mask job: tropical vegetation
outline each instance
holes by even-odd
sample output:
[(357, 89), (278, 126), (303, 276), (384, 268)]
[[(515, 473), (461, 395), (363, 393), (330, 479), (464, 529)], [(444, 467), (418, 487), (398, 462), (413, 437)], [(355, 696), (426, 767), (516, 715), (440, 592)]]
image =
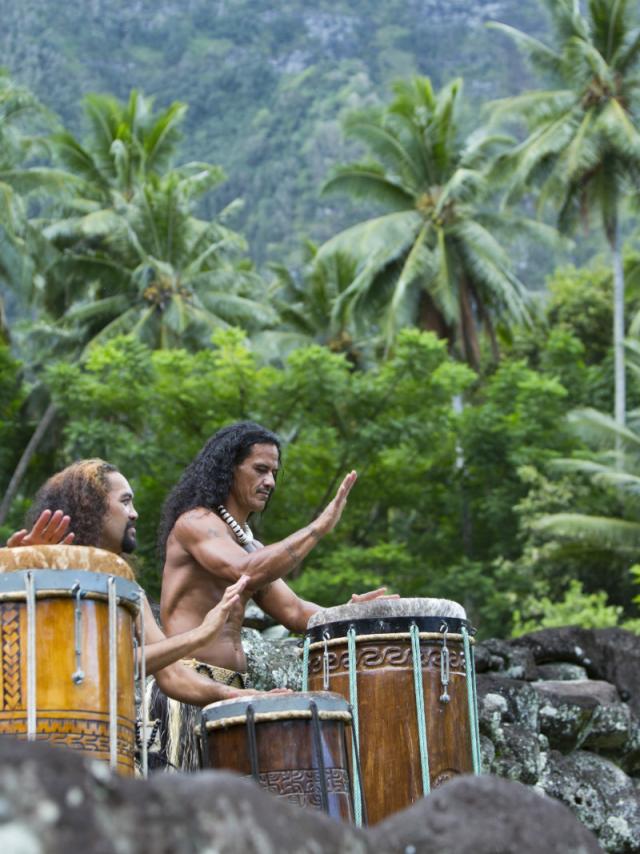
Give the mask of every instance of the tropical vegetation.
[[(360, 474), (340, 527), (316, 549), (292, 582), (300, 594), (328, 605), (344, 600), (354, 590), (384, 583), (402, 595), (440, 596), (461, 601), (483, 634), (503, 635), (572, 620), (586, 626), (624, 625), (637, 630), (640, 343), (638, 36), (638, 10), (627, 1), (547, 2), (549, 24), (522, 8), (500, 29), (533, 60), (498, 85), (494, 66), (481, 66), (491, 89), (480, 99), (477, 79), (463, 81), (446, 62), (430, 76), (400, 53), (414, 38), (391, 30), (398, 6), (373, 14), (370, 31), (378, 33), (379, 67), (367, 77), (353, 57), (334, 60), (331, 97), (325, 88), (326, 56), (300, 70), (296, 15), (282, 17), (270, 74), (229, 75), (237, 96), (230, 113), (241, 123), (254, 84), (268, 103), (286, 102), (292, 111), (277, 128), (267, 108), (255, 112), (241, 145), (222, 118), (219, 130), (201, 112), (223, 97), (194, 78), (189, 108), (170, 81), (153, 96), (114, 85), (109, 93), (75, 97), (76, 116), (6, 72), (0, 75), (0, 529), (3, 538), (20, 525), (36, 488), (51, 473), (77, 457), (101, 455), (120, 466), (134, 486), (141, 518), (138, 569), (146, 588), (157, 595), (160, 577), (154, 537), (163, 497), (213, 430), (240, 417), (261, 420), (284, 438), (284, 471), (268, 513), (253, 521), (262, 539), (273, 541), (315, 517), (348, 467)], [(214, 57), (218, 74), (235, 47), (245, 2), (221, 16), (219, 41), (176, 30), (174, 47), (197, 44), (192, 60)], [(310, 30), (350, 49), (361, 37), (345, 3), (336, 19), (324, 7), (313, 15), (294, 4)], [(294, 110), (313, 112), (316, 132), (305, 139)], [(482, 35), (513, 59), (518, 55), (492, 28)], [(579, 228), (595, 213), (603, 227), (585, 239)], [(198, 0), (189, 7), (205, 32), (209, 14)], [(623, 340), (627, 355), (627, 388), (620, 382)], [(243, 37), (260, 52), (260, 27)], [(144, 48), (157, 57), (162, 45), (149, 39)], [(136, 57), (144, 39), (133, 26)], [(30, 4), (21, 24), (34, 23)], [(163, 23), (149, 7), (153, 27)]]

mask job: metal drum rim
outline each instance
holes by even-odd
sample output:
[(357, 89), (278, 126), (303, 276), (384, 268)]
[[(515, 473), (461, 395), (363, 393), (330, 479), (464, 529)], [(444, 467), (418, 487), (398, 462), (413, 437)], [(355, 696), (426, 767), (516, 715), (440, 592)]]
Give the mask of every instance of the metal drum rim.
[(93, 572), (82, 569), (60, 569), (25, 568), (0, 575), (0, 601), (20, 601), (26, 598), (25, 580), (27, 573), (32, 573), (36, 599), (51, 598), (75, 598), (77, 594), (72, 590), (76, 584), (80, 585), (81, 599), (108, 601), (108, 580), (114, 578), (117, 603), (136, 613), (141, 609), (142, 590), (138, 584), (121, 576)]
[(319, 713), (341, 713), (349, 711), (349, 704), (343, 696), (334, 692), (294, 692), (290, 694), (285, 694), (269, 696), (256, 695), (252, 697), (233, 698), (212, 703), (202, 709), (202, 722), (216, 721), (241, 715), (245, 715), (249, 706), (253, 706), (255, 714), (264, 714), (294, 712), (310, 712), (311, 702), (315, 702)]

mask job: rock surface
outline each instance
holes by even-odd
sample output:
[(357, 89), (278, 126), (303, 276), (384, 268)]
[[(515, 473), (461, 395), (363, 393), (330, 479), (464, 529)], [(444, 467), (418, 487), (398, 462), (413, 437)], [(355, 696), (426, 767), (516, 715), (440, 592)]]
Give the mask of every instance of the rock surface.
[[(621, 629), (587, 630), (570, 627), (540, 631), (510, 641), (491, 639), (476, 645), (476, 664), (482, 765), (484, 772), (531, 786), (568, 806), (585, 826), (595, 832), (603, 849), (614, 854), (640, 851), (640, 638)], [(254, 645), (249, 656), (252, 681), (256, 687), (269, 688), (281, 683), (299, 690), (301, 679), (301, 654), (294, 639), (272, 643), (255, 631), (247, 639)]]
[(253, 781), (225, 772), (202, 772), (196, 775), (156, 775), (145, 781), (113, 777), (106, 767), (67, 749), (40, 743), (31, 744), (6, 737), (0, 740), (0, 850), (9, 854), (68, 854), (72, 851), (95, 854), (321, 854), (431, 854), (539, 854), (590, 854), (601, 850), (592, 834), (561, 804), (516, 783), (489, 777), (462, 777), (444, 785), (427, 798), (375, 827), (362, 831), (313, 811), (294, 807), (261, 790)]

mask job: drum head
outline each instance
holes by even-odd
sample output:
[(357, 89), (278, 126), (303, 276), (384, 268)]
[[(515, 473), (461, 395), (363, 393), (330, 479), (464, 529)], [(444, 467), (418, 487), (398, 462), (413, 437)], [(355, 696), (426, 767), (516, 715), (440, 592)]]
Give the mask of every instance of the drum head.
[(40, 569), (86, 571), (117, 576), (132, 581), (136, 580), (133, 571), (127, 562), (112, 552), (88, 546), (70, 545), (45, 545), (8, 548), (0, 548), (0, 574), (23, 570), (36, 570)]
[(203, 723), (246, 717), (249, 706), (253, 708), (255, 715), (262, 715), (276, 714), (285, 716), (286, 713), (310, 713), (312, 702), (315, 702), (318, 712), (323, 714), (323, 717), (336, 713), (342, 715), (349, 712), (349, 704), (340, 694), (329, 692), (294, 692), (289, 694), (259, 695), (252, 697), (235, 698), (216, 702), (205, 707), (202, 711), (202, 719)]
[(357, 635), (370, 635), (390, 633), (408, 633), (415, 622), (420, 632), (430, 632), (441, 633), (445, 627), (448, 632), (459, 633), (464, 626), (471, 634), (472, 630), (466, 619), (466, 612), (461, 605), (451, 600), (428, 598), (403, 598), (399, 599), (378, 599), (360, 603), (353, 603), (320, 610), (313, 614), (308, 623), (307, 634), (313, 642), (333, 638), (346, 637), (348, 630), (353, 627)]

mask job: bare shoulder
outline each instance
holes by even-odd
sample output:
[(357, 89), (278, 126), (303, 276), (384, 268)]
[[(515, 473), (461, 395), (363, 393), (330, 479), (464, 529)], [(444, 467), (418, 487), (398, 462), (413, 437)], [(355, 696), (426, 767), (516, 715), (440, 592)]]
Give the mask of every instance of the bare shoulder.
[(182, 514), (174, 524), (173, 533), (181, 544), (196, 542), (205, 539), (227, 537), (226, 526), (222, 519), (215, 513), (205, 508), (199, 507)]

